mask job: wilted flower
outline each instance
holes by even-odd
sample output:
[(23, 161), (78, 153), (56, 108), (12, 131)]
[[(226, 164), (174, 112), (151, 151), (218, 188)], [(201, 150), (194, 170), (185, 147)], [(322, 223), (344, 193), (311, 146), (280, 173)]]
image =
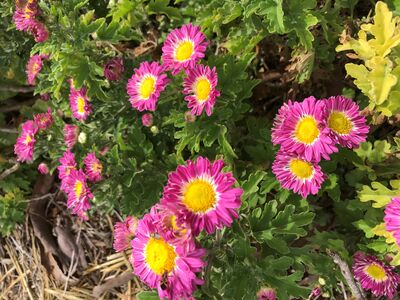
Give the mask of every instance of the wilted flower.
[(104, 68), (104, 75), (108, 81), (116, 81), (120, 79), (124, 71), (123, 59), (120, 57), (116, 57), (114, 58), (113, 58), (107, 62)]
[(48, 55), (41, 55), (38, 54), (31, 56), (28, 62), (26, 67), (26, 71), (28, 79), (28, 84), (33, 85), (35, 85), (35, 80), (37, 76), (41, 70), (43, 65), (43, 61), (44, 59), (48, 59)]

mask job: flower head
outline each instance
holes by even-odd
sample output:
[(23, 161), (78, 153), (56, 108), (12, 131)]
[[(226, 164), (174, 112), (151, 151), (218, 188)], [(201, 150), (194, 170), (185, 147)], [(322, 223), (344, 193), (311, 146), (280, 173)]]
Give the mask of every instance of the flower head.
[(64, 141), (68, 149), (71, 149), (76, 143), (78, 138), (79, 130), (78, 126), (73, 125), (69, 124), (65, 124), (64, 127), (63, 131), (64, 133)]
[(354, 147), (358, 147), (360, 143), (365, 141), (369, 130), (365, 117), (360, 114), (359, 106), (353, 100), (340, 96), (333, 97), (333, 96), (324, 101), (325, 108), (324, 111), (324, 118), (326, 125), (330, 130), (331, 136), (334, 141), (344, 147), (352, 148)]
[(113, 247), (116, 252), (121, 252), (127, 249), (131, 246), (131, 242), (135, 235), (138, 223), (138, 221), (135, 217), (129, 216), (123, 221), (125, 222), (117, 222), (114, 227), (114, 242)]
[(276, 298), (276, 294), (275, 289), (267, 287), (263, 287), (257, 294), (257, 300), (275, 300)]
[(116, 57), (111, 59), (106, 63), (106, 64), (104, 68), (104, 75), (108, 81), (116, 81), (120, 79), (124, 71), (123, 59), (120, 57)]
[(76, 90), (75, 88), (71, 87), (69, 96), (70, 104), (73, 116), (78, 120), (86, 120), (92, 110), (90, 105), (89, 100), (86, 94), (87, 90), (85, 87), (80, 88), (82, 89)]
[(130, 97), (129, 101), (131, 102), (132, 106), (140, 111), (147, 110), (153, 111), (156, 109), (156, 105), (161, 92), (164, 90), (169, 80), (168, 79), (166, 74), (163, 74), (163, 67), (157, 62), (147, 63), (149, 62), (142, 62), (129, 80), (127, 86), (127, 92)]
[(177, 168), (175, 172), (171, 172), (168, 177), (168, 182), (164, 190), (161, 204), (167, 207), (176, 213), (179, 218), (186, 218), (186, 221), (192, 229), (194, 235), (197, 235), (201, 230), (205, 229), (207, 233), (213, 233), (215, 229), (224, 226), (230, 226), (234, 218), (238, 218), (237, 210), (241, 204), (241, 196), (244, 191), (240, 188), (233, 188), (232, 186), (236, 180), (231, 173), (221, 172), (224, 165), (223, 160), (218, 160), (212, 163), (206, 158), (200, 157), (195, 161), (188, 161), (186, 166), (182, 165)]
[(184, 25), (180, 28), (174, 29), (167, 37), (162, 48), (162, 56), (163, 64), (167, 69), (172, 70), (172, 74), (177, 74), (182, 68), (187, 70), (192, 68), (195, 66), (196, 62), (203, 58), (208, 44), (205, 36), (201, 31), (200, 26), (195, 26), (190, 23)]
[(59, 174), (58, 176), (61, 181), (61, 187), (60, 189), (65, 192), (69, 191), (68, 187), (68, 183), (66, 179), (70, 176), (72, 170), (76, 170), (77, 163), (76, 165), (76, 163), (74, 154), (68, 150), (67, 150), (59, 160), (60, 164), (61, 165), (57, 167)]
[(49, 37), (49, 33), (45, 25), (42, 23), (36, 20), (32, 20), (31, 23), (31, 24), (28, 30), (31, 32), (36, 42), (39, 43), (45, 42), (48, 38)]
[(207, 66), (201, 65), (195, 65), (195, 66), (187, 71), (188, 75), (184, 80), (184, 88), (183, 93), (189, 96), (184, 97), (188, 103), (188, 107), (191, 108), (192, 115), (200, 115), (205, 107), (207, 116), (211, 116), (216, 99), (221, 93), (216, 89), (218, 77), (217, 76), (216, 68), (211, 69)]
[(374, 256), (365, 254), (366, 253), (358, 252), (354, 255), (354, 259), (352, 269), (355, 277), (359, 282), (363, 289), (371, 291), (376, 297), (384, 296), (389, 297), (387, 298), (392, 299), (396, 293), (397, 287), (399, 283), (400, 279), (400, 275), (395, 272), (393, 266), (386, 265), (386, 264), (378, 259)]
[(26, 71), (28, 79), (28, 84), (33, 85), (35, 85), (35, 80), (37, 76), (41, 70), (43, 65), (43, 59), (48, 59), (48, 55), (43, 55), (37, 54), (32, 56), (31, 56), (28, 62), (26, 67)]
[(275, 117), (273, 122), (272, 135), (272, 141), (274, 145), (281, 144), (283, 140), (281, 135), (280, 132), (283, 124), (287, 117), (287, 115), (290, 111), (293, 104), (291, 100), (290, 100), (286, 103), (284, 103), (278, 111), (277, 115)]
[(191, 297), (198, 285), (203, 284), (202, 280), (196, 277), (196, 273), (200, 271), (205, 264), (202, 258), (205, 254), (205, 250), (196, 247), (195, 243), (180, 244), (176, 244), (162, 237), (160, 230), (154, 223), (156, 216), (147, 213), (139, 222), (136, 232), (136, 236), (131, 243), (133, 248), (132, 259), (135, 274), (151, 288), (157, 288), (160, 298), (175, 299), (187, 298)]
[(43, 163), (40, 163), (38, 167), (38, 169), (39, 173), (44, 174), (44, 175), (49, 173), (49, 170), (47, 164)]
[(307, 97), (302, 103), (295, 102), (283, 113), (286, 117), (281, 126), (275, 129), (275, 134), (281, 137), (280, 139), (281, 149), (286, 152), (293, 152), (304, 157), (306, 160), (319, 162), (322, 157), (329, 160), (329, 155), (338, 149), (334, 146), (334, 142), (329, 135), (329, 129), (324, 127), (322, 115), (324, 106), (322, 101), (318, 101), (313, 97)]
[(22, 124), (22, 128), (21, 135), (17, 139), (16, 143), (14, 147), (14, 152), (17, 156), (17, 160), (22, 162), (27, 161), (32, 161), (35, 142), (35, 138), (34, 137), (38, 129), (33, 121), (29, 120)]
[(13, 17), (14, 22), (18, 31), (27, 31), (33, 26), (33, 22), (38, 14), (39, 13), (38, 8), (36, 1), (29, 0), (26, 5), (22, 8), (17, 7)]
[(313, 163), (296, 154), (279, 151), (272, 166), (272, 171), (283, 188), (292, 190), (305, 198), (310, 194), (317, 194), (319, 189), (325, 178), (325, 176), (321, 170), (320, 166), (316, 163)]
[(46, 113), (42, 113), (34, 115), (34, 121), (37, 128), (41, 130), (47, 130), (52, 125), (54, 120), (53, 121), (52, 111), (50, 107), (49, 107)]
[(103, 167), (101, 163), (97, 157), (96, 156), (94, 152), (88, 153), (84, 160), (85, 167), (85, 171), (89, 181), (93, 182), (97, 182), (102, 180), (102, 175), (101, 175)]
[(142, 122), (143, 126), (147, 127), (151, 127), (153, 124), (153, 115), (151, 113), (147, 113), (143, 115), (141, 121), (142, 119)]
[(318, 299), (321, 295), (322, 294), (322, 290), (321, 287), (317, 286), (315, 287), (314, 287), (310, 294), (309, 299), (312, 300)]
[(68, 196), (67, 207), (72, 209), (73, 214), (77, 214), (79, 216), (84, 220), (87, 220), (86, 212), (91, 206), (89, 201), (93, 198), (93, 196), (90, 190), (87, 185), (85, 173), (81, 170), (72, 169), (70, 173), (66, 179), (68, 188), (67, 192)]
[(400, 197), (394, 197), (388, 205), (386, 206), (385, 211), (385, 215), (384, 220), (386, 228), (387, 231), (391, 232), (396, 240), (397, 245), (400, 246)]

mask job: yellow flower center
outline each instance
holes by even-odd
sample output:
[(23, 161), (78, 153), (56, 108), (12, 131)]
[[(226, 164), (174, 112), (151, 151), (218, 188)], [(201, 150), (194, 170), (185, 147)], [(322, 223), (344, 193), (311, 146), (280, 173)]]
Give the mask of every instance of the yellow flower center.
[(155, 238), (151, 237), (148, 241), (145, 250), (145, 258), (146, 262), (150, 268), (155, 274), (160, 275), (171, 272), (174, 269), (175, 265), (176, 252), (172, 246), (164, 241), (162, 238)]
[(175, 57), (177, 61), (182, 62), (187, 60), (190, 59), (194, 51), (194, 45), (192, 41), (183, 41), (185, 42), (181, 42), (176, 48), (175, 53)]
[(25, 144), (28, 145), (32, 140), (32, 138), (30, 134), (27, 134), (25, 140)]
[(39, 70), (39, 64), (38, 63), (34, 63), (32, 67), (32, 72), (35, 73)]
[(76, 181), (74, 189), (76, 197), (79, 198), (81, 196), (83, 189), (83, 184), (82, 182), (78, 180), (79, 181)]
[(345, 134), (345, 135), (350, 133), (353, 127), (353, 125), (351, 121), (343, 112), (337, 111), (332, 111), (329, 116), (328, 121), (328, 127), (334, 131), (339, 134)]
[(85, 112), (85, 101), (83, 97), (81, 96), (80, 95), (77, 99), (77, 109), (79, 114), (84, 114)]
[(93, 171), (96, 172), (101, 173), (102, 171), (102, 165), (97, 163), (94, 163), (92, 167)]
[(196, 81), (194, 89), (196, 96), (197, 99), (201, 102), (205, 101), (208, 99), (211, 89), (211, 85), (209, 80), (205, 78), (201, 78)]
[(148, 99), (154, 91), (155, 89), (155, 81), (154, 77), (150, 76), (146, 76), (142, 81), (140, 85), (139, 93), (142, 99)]
[(301, 119), (298, 123), (295, 130), (295, 134), (294, 134), (297, 140), (305, 144), (311, 144), (318, 138), (319, 134), (319, 130), (317, 125), (317, 121), (311, 116), (306, 116)]
[(372, 265), (367, 266), (364, 270), (370, 277), (376, 281), (383, 281), (387, 279), (387, 276), (385, 271), (381, 266), (374, 264), (370, 264)]
[(172, 215), (170, 219), (170, 222), (171, 226), (175, 231), (180, 229), (180, 228), (177, 224), (177, 219), (176, 215)]
[(289, 166), (290, 170), (297, 178), (302, 179), (307, 179), (311, 177), (313, 173), (313, 166), (309, 163), (300, 159), (292, 159), (290, 162)]
[(65, 173), (67, 175), (69, 175), (71, 171), (71, 170), (75, 170), (75, 167), (71, 166), (66, 166)]
[(183, 193), (183, 202), (187, 208), (191, 211), (195, 213), (205, 213), (215, 205), (216, 201), (216, 193), (213, 187), (210, 183), (206, 181), (201, 179), (197, 179), (187, 185)]

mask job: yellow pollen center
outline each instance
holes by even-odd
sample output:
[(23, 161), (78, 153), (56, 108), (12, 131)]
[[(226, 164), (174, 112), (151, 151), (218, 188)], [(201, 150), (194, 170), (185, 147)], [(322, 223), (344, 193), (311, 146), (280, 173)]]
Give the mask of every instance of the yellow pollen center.
[(154, 91), (155, 89), (155, 79), (152, 77), (149, 76), (142, 80), (140, 87), (139, 92), (142, 99), (148, 99)]
[(176, 215), (172, 215), (170, 218), (170, 223), (173, 230), (175, 230), (175, 231), (180, 229), (178, 225), (177, 226), (177, 222), (176, 218), (177, 219)]
[(183, 202), (187, 208), (191, 211), (195, 213), (205, 213), (215, 205), (216, 201), (216, 194), (213, 187), (210, 183), (202, 179), (198, 179), (188, 184), (184, 190), (183, 195)]
[(181, 42), (176, 48), (175, 53), (175, 57), (177, 61), (182, 62), (187, 60), (190, 59), (194, 51), (194, 47), (193, 42), (189, 41), (183, 41), (185, 42)]
[(39, 70), (39, 64), (38, 63), (34, 63), (32, 67), (32, 72), (35, 73)]
[(32, 139), (31, 135), (28, 134), (27, 136), (26, 134), (25, 143), (27, 146), (32, 140)]
[(161, 238), (155, 238), (151, 237), (148, 241), (145, 250), (145, 258), (146, 262), (150, 268), (155, 274), (160, 275), (171, 272), (175, 266), (175, 262), (176, 254), (174, 249), (171, 245), (167, 243)]
[(92, 167), (93, 171), (96, 172), (101, 173), (102, 171), (102, 165), (100, 164), (94, 163)]
[(200, 80), (199, 78), (195, 84), (194, 91), (195, 89), (196, 98), (201, 102), (205, 101), (208, 99), (211, 89), (211, 85), (208, 79), (204, 78), (201, 78)]
[(371, 264), (364, 269), (365, 272), (376, 281), (382, 281), (386, 280), (387, 276), (385, 271), (382, 267), (375, 264)]
[(351, 121), (343, 112), (337, 111), (332, 111), (329, 116), (328, 121), (328, 127), (334, 131), (339, 134), (348, 134), (352, 131), (353, 125)]
[(66, 166), (65, 173), (67, 175), (69, 175), (71, 171), (72, 170), (73, 170), (76, 168), (72, 166)]
[(313, 166), (309, 163), (305, 161), (298, 159), (292, 159), (289, 164), (290, 171), (298, 178), (301, 179), (307, 179), (311, 177), (313, 172)]
[(316, 120), (312, 117), (310, 116), (306, 116), (301, 119), (298, 123), (295, 130), (295, 134), (294, 134), (297, 140), (305, 144), (311, 144), (317, 139), (319, 135), (319, 131)]
[(75, 184), (74, 190), (75, 192), (76, 197), (79, 198), (81, 196), (83, 189), (83, 184), (82, 182), (78, 180)]
[(80, 95), (77, 99), (77, 109), (79, 114), (84, 114), (85, 112), (85, 101), (83, 97), (81, 96)]

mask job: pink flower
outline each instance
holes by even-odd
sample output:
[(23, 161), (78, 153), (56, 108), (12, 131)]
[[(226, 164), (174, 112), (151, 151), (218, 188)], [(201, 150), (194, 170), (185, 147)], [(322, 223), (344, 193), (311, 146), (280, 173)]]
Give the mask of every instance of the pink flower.
[(28, 79), (28, 84), (33, 85), (35, 85), (35, 80), (40, 71), (41, 71), (43, 64), (42, 60), (44, 59), (48, 59), (48, 55), (34, 55), (32, 56), (31, 56), (28, 62), (26, 67), (26, 71)]
[(153, 111), (156, 109), (156, 105), (161, 92), (164, 90), (169, 80), (168, 79), (166, 74), (163, 74), (163, 69), (158, 62), (154, 62), (150, 63), (146, 62), (142, 62), (137, 70), (135, 68), (135, 72), (129, 80), (127, 86), (127, 92), (130, 97), (129, 101), (130, 101), (133, 107), (140, 111), (147, 110)]
[(89, 181), (93, 182), (97, 182), (102, 180), (102, 176), (101, 175), (103, 167), (101, 163), (97, 157), (96, 157), (94, 152), (88, 153), (84, 160), (85, 167), (85, 171)]
[(273, 122), (272, 135), (272, 141), (274, 145), (277, 145), (282, 143), (283, 139), (281, 135), (280, 136), (280, 131), (284, 122), (287, 117), (287, 114), (290, 113), (291, 108), (293, 104), (291, 100), (289, 100), (288, 103), (284, 103), (278, 111), (278, 113), (275, 117)]
[(322, 112), (323, 114), (324, 105), (322, 101), (318, 101), (313, 97), (307, 97), (302, 103), (296, 102), (289, 106), (281, 113), (286, 117), (281, 125), (279, 120), (276, 120), (275, 125), (278, 125), (273, 130), (275, 136), (279, 136), (282, 152), (292, 152), (304, 157), (308, 161), (320, 162), (322, 156), (323, 158), (329, 160), (329, 155), (332, 153), (337, 151), (337, 149), (334, 145), (334, 142), (329, 135), (329, 129), (324, 126)]
[(27, 4), (22, 8), (17, 7), (13, 17), (14, 22), (18, 31), (28, 31), (33, 26), (35, 19), (35, 18), (38, 14), (39, 13), (36, 1), (29, 0)]
[(34, 137), (38, 129), (33, 121), (29, 120), (22, 124), (22, 128), (21, 135), (17, 139), (16, 143), (14, 147), (14, 152), (17, 156), (17, 160), (22, 162), (27, 161), (33, 161), (33, 154), (35, 142), (35, 138)]
[(50, 107), (49, 107), (46, 113), (42, 113), (34, 115), (34, 121), (37, 128), (41, 130), (47, 130), (53, 123), (52, 111)]
[(113, 247), (116, 252), (120, 252), (124, 251), (130, 247), (131, 246), (131, 242), (135, 235), (138, 223), (138, 221), (135, 217), (129, 216), (123, 221), (125, 222), (117, 222), (114, 227), (114, 242)]
[(67, 179), (70, 175), (72, 170), (76, 170), (77, 165), (75, 161), (75, 157), (73, 153), (68, 150), (66, 150), (60, 160), (59, 159), (60, 164), (61, 165), (57, 167), (59, 174), (58, 176), (61, 181), (61, 185), (60, 189), (65, 192), (69, 191)]
[(87, 218), (86, 212), (90, 207), (90, 200), (93, 196), (90, 190), (87, 185), (86, 180), (86, 176), (82, 170), (76, 170), (72, 169), (70, 173), (66, 179), (68, 188), (67, 192), (68, 196), (67, 207), (72, 209), (72, 213), (77, 215), (82, 218), (80, 219), (87, 220)]
[(216, 68), (211, 69), (207, 66), (201, 65), (195, 65), (195, 66), (187, 71), (188, 75), (184, 80), (184, 87), (183, 94), (189, 95), (184, 98), (188, 103), (188, 108), (190, 108), (193, 115), (201, 115), (204, 108), (208, 116), (212, 115), (212, 111), (216, 101), (216, 97), (220, 96), (220, 92), (216, 89), (218, 77), (217, 75)]
[(87, 90), (85, 87), (80, 88), (82, 89), (76, 90), (75, 88), (71, 87), (69, 97), (72, 114), (77, 120), (81, 120), (83, 121), (87, 119), (92, 110), (90, 105), (89, 100), (86, 94)]
[(163, 64), (167, 69), (171, 70), (174, 75), (178, 73), (182, 68), (187, 70), (193, 68), (198, 61), (204, 57), (208, 43), (205, 36), (201, 31), (200, 27), (194, 26), (190, 23), (184, 25), (180, 28), (173, 30), (167, 37), (162, 48), (162, 56)]
[(398, 293), (396, 292), (400, 279), (400, 275), (396, 273), (394, 267), (387, 265), (375, 257), (361, 252), (357, 252), (354, 256), (354, 259), (352, 268), (354, 276), (361, 285), (363, 289), (371, 291), (377, 298), (383, 296), (391, 299)]
[(323, 117), (327, 126), (330, 130), (331, 136), (334, 141), (344, 147), (352, 148), (360, 146), (360, 143), (365, 141), (370, 127), (366, 123), (365, 117), (360, 114), (359, 106), (353, 101), (342, 96), (337, 96), (335, 97), (331, 97), (326, 100), (322, 100), (325, 106)]
[(276, 294), (275, 289), (266, 287), (263, 287), (257, 294), (257, 300), (276, 300)]
[(45, 42), (48, 38), (49, 37), (49, 33), (45, 25), (42, 23), (36, 20), (33, 20), (29, 29), (29, 30), (32, 34), (33, 35), (36, 42), (39, 43)]
[(286, 153), (282, 151), (279, 151), (272, 166), (272, 171), (283, 188), (292, 190), (305, 198), (310, 194), (317, 194), (326, 176), (323, 173), (319, 165), (308, 161), (294, 153)]
[(64, 141), (68, 149), (71, 149), (76, 143), (78, 138), (79, 130), (78, 126), (73, 125), (69, 124), (65, 124), (64, 127), (63, 132), (64, 130)]
[(307, 299), (313, 300), (317, 299), (321, 296), (322, 292), (321, 288), (319, 286), (315, 286), (317, 287), (314, 287), (310, 294), (309, 298)]
[(201, 259), (205, 254), (205, 250), (196, 247), (194, 242), (183, 244), (175, 244), (171, 241), (164, 239), (161, 234), (160, 230), (154, 223), (156, 217), (151, 214), (147, 214), (139, 222), (135, 237), (132, 242), (133, 251), (131, 260), (134, 268), (134, 274), (136, 275), (151, 288), (157, 288), (160, 299), (193, 299), (193, 293), (199, 284), (203, 284), (203, 280), (196, 277), (196, 273), (201, 271), (202, 267), (207, 264)]
[(49, 173), (49, 170), (47, 164), (43, 163), (40, 163), (38, 167), (38, 171), (42, 174), (44, 174), (44, 175)]
[(50, 99), (50, 94), (48, 93), (43, 93), (45, 94), (40, 94), (40, 99), (43, 101), (48, 102)]
[(147, 127), (151, 127), (153, 124), (153, 115), (151, 113), (147, 113), (142, 116), (142, 122), (143, 126)]
[(113, 58), (107, 62), (104, 68), (104, 75), (108, 81), (116, 81), (120, 79), (124, 71), (123, 59), (120, 57), (116, 57), (114, 58)]
[(397, 245), (399, 245), (400, 247), (400, 197), (394, 197), (388, 205), (386, 206), (385, 211), (385, 215), (384, 219), (387, 231), (393, 233), (394, 238), (396, 239)]
[(241, 196), (244, 191), (240, 188), (234, 188), (232, 187), (236, 180), (231, 173), (222, 172), (224, 163), (221, 159), (211, 163), (207, 158), (199, 157), (196, 162), (188, 161), (186, 166), (182, 165), (177, 168), (175, 172), (171, 172), (168, 177), (168, 182), (164, 189), (162, 198), (160, 203), (174, 212), (180, 218), (185, 218), (192, 229), (194, 235), (198, 235), (201, 230), (205, 229), (210, 234), (214, 232), (216, 228), (221, 228), (224, 226), (231, 226), (233, 219), (238, 218), (237, 210), (241, 204)]

